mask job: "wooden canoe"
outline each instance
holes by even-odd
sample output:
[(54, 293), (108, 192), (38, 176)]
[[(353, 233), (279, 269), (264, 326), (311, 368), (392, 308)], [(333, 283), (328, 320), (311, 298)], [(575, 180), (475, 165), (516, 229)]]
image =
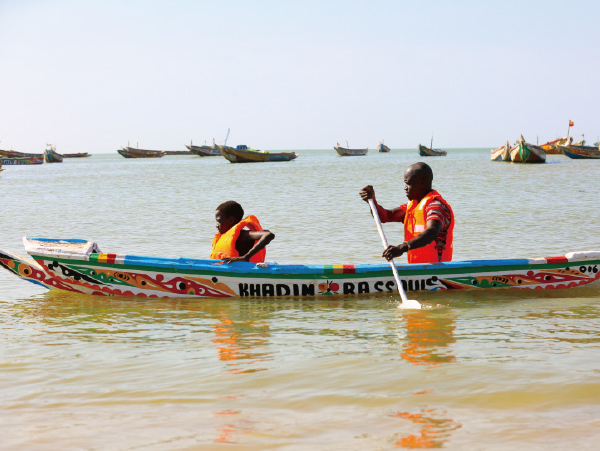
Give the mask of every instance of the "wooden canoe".
[(294, 160), (298, 155), (294, 152), (273, 152), (248, 149), (246, 145), (240, 145), (235, 148), (228, 147), (217, 145), (215, 145), (220, 154), (230, 162), (233, 163), (244, 163), (267, 162), (278, 162)]
[(491, 161), (507, 162), (511, 162), (510, 151), (510, 147), (511, 147), (508, 141), (505, 145), (498, 148), (490, 151), (491, 153)]
[(49, 148), (44, 151), (44, 161), (47, 163), (58, 163), (63, 162), (63, 155), (60, 154), (55, 151), (53, 147)]
[[(335, 265), (288, 265), (240, 262), (224, 266), (215, 260), (152, 257), (107, 253), (102, 253), (96, 243), (84, 240), (24, 239), (26, 251), (32, 258), (25, 258), (0, 248), (0, 266), (22, 279), (49, 289), (104, 296), (113, 295), (157, 297), (215, 298), (288, 296), (309, 298), (331, 295), (355, 295), (396, 291), (396, 284), (389, 264)], [(522, 289), (568, 289), (600, 282), (600, 251), (583, 251), (554, 257), (514, 259), (458, 261), (432, 264), (396, 264), (405, 290), (445, 292), (455, 290)]]
[(420, 156), (445, 156), (447, 155), (447, 151), (438, 149), (431, 149), (419, 144), (417, 148)]
[[(186, 146), (190, 151), (191, 153), (202, 157), (207, 156), (217, 156), (221, 155), (215, 146), (201, 145), (203, 146), (187, 145)], [(225, 145), (221, 147), (226, 147)]]
[(158, 151), (139, 149), (128, 147), (124, 147), (116, 151), (125, 158), (159, 158), (165, 155), (165, 151)]
[(339, 146), (334, 146), (334, 148), (340, 156), (363, 156), (368, 154), (368, 148), (360, 149), (354, 149), (346, 148)]
[(390, 152), (390, 148), (384, 144), (382, 143), (381, 142), (378, 146), (378, 152), (381, 153), (388, 153)]
[(568, 157), (574, 159), (600, 159), (600, 151), (598, 147), (592, 146), (574, 146), (576, 145), (568, 146), (562, 146), (558, 145), (559, 149)]
[(4, 157), (0, 157), (0, 163), (7, 165), (35, 165), (44, 163), (44, 159), (43, 154), (39, 156), (31, 157), (10, 158)]
[(545, 150), (547, 154), (562, 154), (562, 151), (556, 146), (561, 145), (569, 145), (568, 143), (572, 142), (572, 137), (564, 137), (539, 145), (539, 147)]
[(43, 158), (43, 153), (38, 154), (26, 153), (19, 152), (15, 151), (12, 151), (0, 150), (0, 158)]
[(79, 152), (81, 153), (76, 153), (62, 154), (63, 158), (82, 158), (91, 157), (91, 154), (90, 154), (86, 152)]
[(546, 159), (546, 154), (545, 150), (539, 147), (525, 142), (523, 138), (517, 142), (514, 147), (511, 148), (510, 153), (511, 161), (515, 163), (545, 163)]

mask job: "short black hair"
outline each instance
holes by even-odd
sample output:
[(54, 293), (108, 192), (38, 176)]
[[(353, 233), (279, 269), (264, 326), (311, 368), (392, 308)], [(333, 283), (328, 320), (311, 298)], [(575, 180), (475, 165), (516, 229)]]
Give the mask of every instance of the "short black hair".
[(236, 223), (241, 221), (244, 216), (244, 211), (241, 205), (235, 201), (226, 201), (218, 206), (216, 210), (226, 217), (234, 217)]

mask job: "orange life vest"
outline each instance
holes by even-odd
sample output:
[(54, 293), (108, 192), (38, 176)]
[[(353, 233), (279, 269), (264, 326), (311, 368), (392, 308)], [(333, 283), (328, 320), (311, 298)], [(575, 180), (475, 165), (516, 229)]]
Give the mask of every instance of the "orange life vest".
[(410, 249), (407, 254), (408, 263), (430, 263), (452, 261), (453, 245), (454, 215), (450, 206), (437, 191), (433, 190), (418, 203), (413, 200), (408, 203), (404, 223), (405, 237), (405, 241), (409, 241), (422, 233), (426, 228), (426, 206), (433, 201), (437, 200), (443, 203), (449, 210), (451, 214), (451, 221), (447, 233), (446, 242), (441, 254), (441, 259), (436, 248), (436, 240), (421, 248), (414, 249)]
[[(246, 227), (251, 231), (261, 231), (263, 230), (257, 218), (253, 215), (249, 215), (226, 232), (222, 234), (218, 232), (214, 237), (212, 245), (212, 252), (209, 258), (218, 260), (233, 257), (238, 257), (239, 254), (235, 246), (238, 238), (242, 229)], [(266, 249), (264, 248), (250, 259), (250, 262), (260, 263), (265, 261)]]

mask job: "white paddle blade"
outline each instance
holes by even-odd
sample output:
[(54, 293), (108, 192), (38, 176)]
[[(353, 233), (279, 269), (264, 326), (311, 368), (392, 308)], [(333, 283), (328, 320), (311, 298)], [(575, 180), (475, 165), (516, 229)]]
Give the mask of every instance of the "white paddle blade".
[(422, 309), (422, 305), (418, 302), (419, 301), (406, 299), (406, 300), (399, 304), (397, 308), (402, 309)]

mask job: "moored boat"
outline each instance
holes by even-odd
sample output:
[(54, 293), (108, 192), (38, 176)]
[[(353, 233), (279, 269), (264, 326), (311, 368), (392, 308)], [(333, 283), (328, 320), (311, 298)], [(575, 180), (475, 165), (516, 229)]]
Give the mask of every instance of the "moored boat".
[(63, 158), (80, 158), (91, 157), (91, 154), (90, 154), (86, 152), (79, 152), (81, 153), (76, 153), (62, 154)]
[[(216, 146), (210, 146), (206, 145), (198, 146), (190, 144), (185, 146), (190, 150), (191, 153), (202, 157), (207, 156), (217, 156), (221, 155)], [(227, 147), (226, 145), (221, 147)]]
[(63, 155), (60, 154), (56, 152), (54, 146), (50, 146), (49, 148), (44, 151), (44, 161), (47, 163), (58, 163), (63, 162)]
[(338, 145), (339, 146), (334, 146), (334, 148), (340, 156), (363, 156), (368, 154), (368, 148), (360, 149), (353, 149), (342, 147)]
[(598, 147), (592, 146), (578, 146), (574, 145), (570, 146), (562, 146), (558, 145), (559, 149), (568, 157), (572, 159), (600, 159), (600, 151)]
[(26, 153), (19, 152), (10, 150), (11, 151), (1, 150), (0, 151), (0, 158), (43, 158), (43, 153), (38, 154)]
[(239, 145), (235, 148), (225, 146), (215, 145), (222, 156), (232, 163), (270, 162), (292, 161), (299, 155), (294, 152), (272, 152), (249, 149), (244, 145)]
[(569, 145), (572, 141), (572, 137), (568, 136), (567, 137), (561, 138), (539, 145), (539, 147), (545, 150), (547, 154), (562, 154), (562, 151), (556, 146), (561, 145)]
[(382, 142), (378, 144), (378, 152), (381, 153), (386, 153), (390, 152), (390, 148), (387, 146)]
[(429, 148), (420, 144), (417, 147), (419, 155), (422, 156), (445, 156), (447, 155), (447, 151), (439, 149), (437, 149)]
[[(348, 295), (396, 291), (396, 284), (389, 264), (337, 265), (283, 265), (272, 263), (237, 262), (229, 265), (224, 265), (215, 260), (149, 257), (108, 253), (102, 253), (96, 243), (84, 240), (57, 240), (37, 238), (33, 239), (23, 238), (26, 250), (31, 259), (0, 249), (0, 265), (20, 278), (52, 290), (61, 290), (94, 295), (113, 295), (157, 297), (227, 298), (234, 297), (267, 297), (280, 296), (309, 297), (335, 295)], [(405, 291), (483, 290), (492, 289), (567, 289), (590, 284), (600, 281), (600, 251), (570, 252), (563, 256), (523, 259), (456, 261), (432, 264), (396, 264)]]
[(545, 163), (546, 159), (546, 154), (545, 150), (539, 147), (525, 142), (524, 138), (521, 135), (521, 139), (511, 148), (510, 153), (511, 161), (515, 163)]
[(511, 161), (510, 152), (510, 147), (511, 147), (509, 142), (508, 141), (505, 145), (498, 148), (490, 151), (491, 153), (491, 161), (509, 162)]
[(162, 151), (147, 150), (134, 148), (127, 146), (116, 151), (125, 158), (159, 158), (164, 156), (166, 152)]
[(0, 156), (0, 163), (7, 165), (35, 165), (44, 163), (44, 159), (43, 154), (39, 156), (31, 157), (17, 157), (13, 158), (3, 157)]

